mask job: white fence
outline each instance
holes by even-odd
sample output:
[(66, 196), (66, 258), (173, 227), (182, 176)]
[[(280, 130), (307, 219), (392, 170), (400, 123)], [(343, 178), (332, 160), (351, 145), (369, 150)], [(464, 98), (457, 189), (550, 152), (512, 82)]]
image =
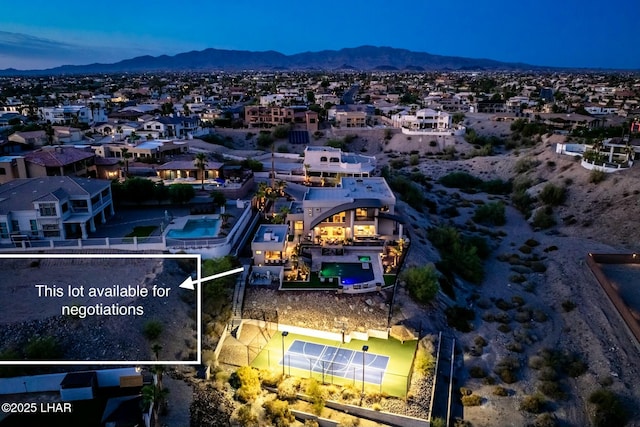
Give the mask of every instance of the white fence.
[[(5, 378), (0, 379), (0, 395), (5, 394), (36, 393), (43, 392), (59, 391), (61, 383), (67, 373), (59, 373), (57, 374), (51, 374)], [(124, 376), (129, 376), (140, 375), (136, 368), (133, 367), (129, 368), (123, 368), (96, 370), (98, 385), (100, 387), (115, 387), (120, 385), (120, 378)]]

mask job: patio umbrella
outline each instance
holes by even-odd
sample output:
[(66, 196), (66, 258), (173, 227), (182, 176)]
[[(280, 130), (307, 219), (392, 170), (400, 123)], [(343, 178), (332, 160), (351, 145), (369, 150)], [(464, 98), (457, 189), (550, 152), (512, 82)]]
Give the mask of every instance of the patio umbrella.
[(410, 328), (404, 325), (401, 324), (397, 325), (392, 325), (390, 332), (391, 337), (401, 341), (403, 344), (405, 341), (416, 340), (418, 339), (417, 333)]

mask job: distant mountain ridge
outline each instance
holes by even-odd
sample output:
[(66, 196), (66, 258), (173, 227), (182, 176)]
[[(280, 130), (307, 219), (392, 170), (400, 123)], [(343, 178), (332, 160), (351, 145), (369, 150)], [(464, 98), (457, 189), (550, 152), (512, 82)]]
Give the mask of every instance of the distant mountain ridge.
[(325, 71), (340, 70), (353, 70), (372, 71), (376, 70), (419, 71), (452, 70), (537, 70), (548, 68), (521, 63), (510, 63), (487, 59), (479, 59), (451, 56), (444, 56), (389, 47), (361, 46), (353, 48), (345, 48), (338, 50), (327, 50), (286, 55), (275, 51), (250, 51), (217, 49), (211, 48), (200, 51), (192, 51), (169, 56), (141, 56), (109, 64), (96, 63), (87, 65), (68, 65), (42, 70), (29, 70), (25, 71), (12, 69), (0, 70), (0, 75), (31, 75), (78, 74), (167, 71), (195, 71), (290, 70), (321, 70)]

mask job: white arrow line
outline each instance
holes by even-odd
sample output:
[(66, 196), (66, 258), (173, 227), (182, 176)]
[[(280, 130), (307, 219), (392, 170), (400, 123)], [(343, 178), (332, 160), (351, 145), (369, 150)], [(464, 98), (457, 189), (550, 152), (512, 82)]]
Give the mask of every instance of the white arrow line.
[(178, 287), (191, 290), (195, 290), (195, 284), (215, 279), (229, 275), (239, 273), (244, 271), (244, 267), (240, 267), (235, 269), (220, 273), (215, 274), (210, 276), (195, 280), (189, 277)]

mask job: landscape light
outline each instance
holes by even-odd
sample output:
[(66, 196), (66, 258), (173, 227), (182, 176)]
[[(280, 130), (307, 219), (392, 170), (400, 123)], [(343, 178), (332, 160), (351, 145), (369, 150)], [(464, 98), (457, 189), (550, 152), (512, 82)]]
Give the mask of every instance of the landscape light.
[(363, 353), (362, 354), (362, 397), (364, 397), (364, 393), (365, 375), (365, 355), (369, 348), (366, 344), (362, 348)]
[(282, 331), (281, 337), (282, 343), (282, 374), (284, 378), (285, 372), (285, 358), (284, 343), (284, 339), (287, 335), (288, 337), (288, 331)]

